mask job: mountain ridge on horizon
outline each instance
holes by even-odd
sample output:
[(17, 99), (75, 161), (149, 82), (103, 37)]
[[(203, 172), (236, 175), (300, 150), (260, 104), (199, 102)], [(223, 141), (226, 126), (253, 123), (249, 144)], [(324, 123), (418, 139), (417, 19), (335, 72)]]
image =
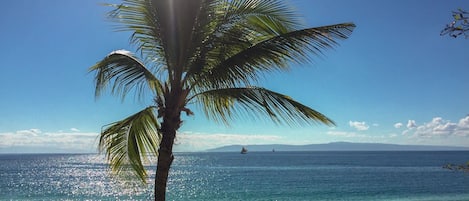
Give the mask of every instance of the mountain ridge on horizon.
[(239, 152), (242, 147), (246, 147), (250, 151), (469, 151), (469, 147), (457, 146), (424, 145), (404, 145), (398, 144), (376, 143), (365, 143), (343, 142), (329, 142), (331, 143), (315, 144), (297, 145), (279, 144), (247, 145), (228, 145), (206, 150), (208, 152)]

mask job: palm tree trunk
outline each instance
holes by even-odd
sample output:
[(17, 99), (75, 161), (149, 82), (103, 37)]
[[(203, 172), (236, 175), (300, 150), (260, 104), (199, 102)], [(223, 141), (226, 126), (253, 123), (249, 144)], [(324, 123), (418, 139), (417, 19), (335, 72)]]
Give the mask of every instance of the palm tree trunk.
[(164, 149), (160, 148), (159, 153), (157, 165), (156, 177), (155, 182), (155, 190), (154, 188), (155, 194), (155, 201), (165, 201), (166, 186), (167, 184), (168, 176), (170, 167), (174, 158), (171, 151)]
[(177, 129), (179, 128), (181, 123), (180, 116), (180, 112), (174, 109), (175, 113), (166, 114), (163, 118), (163, 120), (160, 131), (161, 131), (162, 137), (160, 144), (157, 166), (155, 182), (155, 201), (165, 201), (166, 188), (170, 167), (174, 158), (172, 150)]
[(167, 96), (165, 96), (165, 104), (158, 103), (159, 108), (158, 114), (163, 117), (163, 119), (160, 130), (162, 137), (160, 144), (155, 182), (155, 201), (165, 201), (166, 187), (168, 179), (169, 172), (172, 162), (174, 158), (172, 151), (174, 140), (176, 136), (176, 132), (180, 127), (182, 122), (181, 119), (181, 109), (184, 108), (185, 101), (188, 91), (183, 91), (180, 85), (172, 86), (173, 91), (169, 92)]

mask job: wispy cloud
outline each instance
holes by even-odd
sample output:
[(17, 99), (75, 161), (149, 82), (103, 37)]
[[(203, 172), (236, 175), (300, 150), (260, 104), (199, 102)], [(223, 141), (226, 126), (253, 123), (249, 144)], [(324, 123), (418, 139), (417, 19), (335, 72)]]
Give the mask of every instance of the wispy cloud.
[(30, 129), (26, 130), (21, 130), (13, 132), (0, 133), (0, 152), (31, 152), (31, 150), (37, 150), (37, 152), (92, 152), (96, 151), (96, 146), (98, 133), (89, 133), (81, 132), (77, 129), (71, 132), (44, 132), (39, 129)]
[(362, 131), (367, 130), (369, 129), (369, 125), (368, 125), (364, 122), (353, 121), (349, 121), (349, 126), (358, 130), (358, 131)]
[(333, 136), (345, 137), (349, 138), (358, 137), (363, 137), (366, 135), (358, 135), (358, 134), (354, 132), (338, 131), (328, 131), (327, 134)]
[(71, 128), (70, 131), (75, 132), (80, 132), (80, 130), (76, 128)]
[(200, 151), (227, 145), (233, 145), (237, 144), (241, 145), (254, 144), (263, 144), (282, 143), (283, 138), (279, 136), (273, 135), (259, 135), (237, 134), (221, 134), (223, 133), (215, 134), (194, 133), (188, 132), (184, 132), (182, 133), (178, 133), (178, 136), (176, 140), (176, 144), (175, 149), (182, 151)]
[[(69, 153), (86, 152), (95, 152), (97, 149), (97, 138), (99, 134), (91, 132), (90, 133), (82, 132), (77, 129), (72, 129), (68, 132), (61, 131), (53, 132), (44, 132), (39, 129), (33, 129), (21, 130), (13, 132), (0, 133), (0, 153), (9, 153), (13, 152), (17, 153), (32, 152), (65, 152)], [(291, 141), (287, 142), (282, 137), (274, 135), (259, 135), (237, 134), (213, 134), (182, 132), (177, 135), (175, 151), (201, 151), (221, 146), (237, 144), (262, 144), (285, 143), (291, 143)]]
[(394, 127), (399, 129), (399, 128), (403, 127), (403, 124), (401, 123), (398, 123), (394, 124)]
[(327, 135), (341, 137), (349, 138), (362, 139), (380, 139), (393, 138), (397, 136), (395, 134), (385, 135), (373, 135), (359, 134), (355, 132), (337, 131), (329, 131), (328, 130)]
[(16, 132), (16, 134), (21, 135), (27, 136), (31, 137), (38, 136), (38, 134), (43, 133), (38, 129), (29, 129), (27, 130), (20, 130)]

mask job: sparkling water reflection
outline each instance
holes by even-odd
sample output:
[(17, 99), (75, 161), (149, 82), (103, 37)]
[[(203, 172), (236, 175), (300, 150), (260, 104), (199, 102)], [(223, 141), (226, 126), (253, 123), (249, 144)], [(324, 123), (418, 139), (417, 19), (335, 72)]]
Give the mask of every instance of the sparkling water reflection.
[[(370, 200), (442, 200), (465, 201), (469, 200), (469, 175), (461, 172), (452, 172), (440, 167), (447, 163), (463, 163), (468, 160), (469, 152), (292, 152), (258, 153), (253, 152), (243, 155), (236, 153), (177, 153), (168, 182), (168, 200), (180, 201), (185, 200), (307, 200), (349, 200), (353, 201)], [(13, 155), (0, 155), (0, 200), (151, 200), (153, 192), (153, 185), (143, 186), (129, 180), (111, 176), (104, 157), (99, 155), (41, 154)], [(147, 166), (151, 170), (148, 183), (153, 184), (155, 166)]]
[(19, 200), (61, 200), (65, 199), (78, 200), (95, 200), (98, 198), (101, 200), (130, 200), (134, 197), (148, 197), (152, 193), (150, 188), (135, 187), (136, 184), (127, 185), (130, 182), (110, 176), (108, 165), (104, 163), (104, 157), (95, 155), (66, 155), (54, 154), (42, 155), (30, 155), (1, 155), (0, 177), (5, 179), (0, 184), (0, 198)]

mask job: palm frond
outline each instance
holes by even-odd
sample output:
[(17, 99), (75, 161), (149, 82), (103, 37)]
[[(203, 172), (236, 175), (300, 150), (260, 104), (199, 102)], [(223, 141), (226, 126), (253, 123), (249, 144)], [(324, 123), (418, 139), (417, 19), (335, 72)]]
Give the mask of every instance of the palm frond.
[(147, 175), (144, 165), (144, 161), (148, 161), (150, 156), (157, 156), (160, 138), (160, 134), (158, 133), (159, 125), (153, 111), (155, 107), (149, 107), (135, 114), (120, 121), (115, 122), (107, 126), (101, 133), (99, 143), (100, 152), (105, 152), (112, 171), (117, 174), (130, 170), (130, 171), (143, 182), (146, 183)]
[(131, 42), (137, 46), (138, 50), (142, 52), (147, 58), (152, 59), (158, 58), (163, 60), (169, 77), (179, 79), (183, 73), (183, 70), (192, 55), (194, 43), (194, 31), (199, 29), (197, 21), (205, 1), (201, 0), (193, 0), (189, 1), (183, 0), (125, 0), (123, 4), (119, 5), (114, 5), (115, 9), (109, 14), (119, 25), (119, 30), (132, 32)]
[[(208, 7), (213, 11), (203, 13), (210, 16), (205, 18), (199, 17), (198, 24), (202, 24), (197, 30), (202, 31), (203, 39), (198, 47), (198, 51), (194, 51), (194, 58), (188, 70), (187, 79), (198, 79), (191, 76), (210, 69), (222, 61), (259, 42), (296, 29), (301, 24), (299, 18), (291, 8), (282, 1), (269, 0), (263, 1), (244, 0), (232, 1), (224, 0), (226, 1), (214, 1), (215, 3), (203, 6)], [(203, 21), (202, 19), (206, 19), (209, 23)]]
[(334, 122), (321, 113), (310, 108), (292, 99), (291, 97), (262, 88), (256, 87), (250, 87), (246, 88), (236, 88), (216, 89), (203, 92), (196, 95), (194, 97), (204, 110), (207, 117), (216, 120), (220, 120), (228, 125), (229, 120), (233, 118), (235, 114), (240, 115), (246, 114), (253, 115), (259, 118), (267, 116), (276, 123), (291, 125), (297, 124), (300, 125), (305, 124), (320, 123), (328, 125), (335, 125)]
[(239, 1), (232, 1), (231, 5), (228, 14), (233, 21), (232, 24), (240, 25), (250, 30), (255, 31), (260, 38), (259, 41), (264, 40), (261, 36), (277, 35), (289, 32), (295, 29), (298, 29), (301, 24), (299, 15), (297, 15), (294, 9), (283, 1), (271, 0), (258, 1), (248, 0), (241, 0)]
[(111, 53), (101, 61), (89, 68), (89, 72), (94, 71), (96, 72), (95, 78), (96, 86), (95, 95), (99, 97), (108, 84), (112, 82), (112, 93), (120, 95), (124, 98), (133, 88), (137, 94), (137, 97), (141, 97), (147, 86), (156, 96), (161, 96), (163, 92), (162, 84), (160, 82), (134, 55), (127, 51), (123, 50), (119, 50)]
[(253, 45), (223, 60), (216, 65), (205, 71), (198, 79), (203, 81), (196, 81), (198, 85), (204, 88), (214, 88), (230, 86), (235, 86), (239, 84), (250, 85), (250, 82), (257, 80), (261, 72), (266, 72), (289, 69), (288, 62), (305, 63), (311, 61), (311, 56), (319, 56), (323, 55), (324, 50), (330, 49), (337, 45), (337, 40), (348, 38), (352, 31), (355, 25), (351, 23), (333, 25), (306, 29), (294, 31), (279, 35)]
[(164, 60), (166, 58), (163, 46), (163, 43), (160, 36), (161, 32), (157, 16), (154, 9), (151, 1), (143, 0), (124, 0), (122, 4), (104, 4), (115, 8), (110, 12), (108, 14), (109, 18), (115, 22), (117, 31), (128, 31), (132, 33), (130, 41), (137, 46), (137, 50), (141, 51), (143, 57), (150, 61), (156, 59)]

